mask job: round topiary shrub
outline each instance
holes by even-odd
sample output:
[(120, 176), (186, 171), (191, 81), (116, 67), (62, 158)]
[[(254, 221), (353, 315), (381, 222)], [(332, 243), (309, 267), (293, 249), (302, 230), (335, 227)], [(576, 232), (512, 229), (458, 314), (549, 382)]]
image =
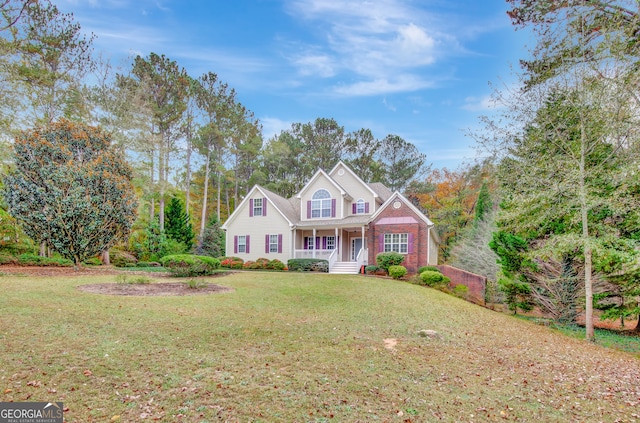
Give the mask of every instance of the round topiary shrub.
[(192, 277), (212, 274), (214, 271), (220, 267), (220, 261), (215, 258), (207, 256), (200, 256), (185, 254), (178, 254), (166, 256), (160, 259), (160, 263), (171, 272), (174, 276), (181, 277)]
[(406, 275), (407, 271), (407, 270), (404, 266), (398, 265), (393, 265), (391, 266), (390, 266), (388, 271), (390, 276), (394, 279), (399, 279)]
[(423, 284), (432, 287), (441, 287), (447, 285), (450, 281), (450, 279), (439, 272), (431, 271), (425, 271), (420, 274), (420, 278)]
[(423, 266), (419, 268), (417, 272), (418, 275), (424, 272), (425, 271), (432, 271), (442, 273), (437, 266)]

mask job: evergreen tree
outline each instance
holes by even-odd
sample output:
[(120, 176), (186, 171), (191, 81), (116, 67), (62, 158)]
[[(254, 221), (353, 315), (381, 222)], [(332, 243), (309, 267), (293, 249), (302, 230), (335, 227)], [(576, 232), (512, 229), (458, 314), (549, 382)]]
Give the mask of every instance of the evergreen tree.
[(49, 244), (64, 257), (71, 259), (78, 266), (85, 260), (102, 252), (116, 243), (127, 239), (136, 216), (137, 203), (131, 182), (131, 171), (119, 153), (112, 147), (110, 138), (99, 129), (64, 120), (53, 124), (48, 128), (23, 132), (14, 142), (15, 169), (4, 180), (4, 194), (10, 214), (20, 221), (28, 235), (34, 239)]
[(167, 237), (185, 245), (187, 250), (192, 249), (194, 234), (190, 219), (185, 210), (184, 203), (176, 197), (173, 197), (170, 202), (165, 213), (165, 232)]
[(221, 257), (225, 255), (225, 232), (220, 227), (220, 221), (218, 220), (216, 215), (213, 214), (205, 229), (202, 236), (198, 236), (198, 243), (195, 249), (196, 254), (201, 255), (206, 255), (214, 257)]

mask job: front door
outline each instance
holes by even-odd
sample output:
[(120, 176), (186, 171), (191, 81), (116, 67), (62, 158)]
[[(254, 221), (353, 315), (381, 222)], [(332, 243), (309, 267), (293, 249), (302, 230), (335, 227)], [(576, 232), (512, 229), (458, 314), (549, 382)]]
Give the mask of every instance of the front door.
[(357, 256), (360, 251), (362, 247), (362, 238), (352, 238), (351, 241), (351, 261), (355, 261), (357, 260)]

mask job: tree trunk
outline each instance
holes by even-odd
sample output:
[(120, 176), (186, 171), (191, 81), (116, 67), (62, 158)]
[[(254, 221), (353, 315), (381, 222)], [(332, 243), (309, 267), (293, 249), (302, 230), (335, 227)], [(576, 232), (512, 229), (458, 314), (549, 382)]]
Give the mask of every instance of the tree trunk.
[(579, 170), (580, 172), (579, 178), (580, 184), (579, 191), (582, 226), (582, 241), (584, 253), (585, 267), (585, 316), (586, 340), (594, 342), (593, 308), (592, 265), (592, 252), (591, 243), (589, 238), (588, 211), (587, 196), (585, 183), (587, 178), (586, 171), (587, 139), (584, 124), (584, 117), (581, 113), (581, 153)]
[(192, 150), (191, 127), (191, 121), (189, 117), (188, 122), (187, 132), (187, 136), (186, 143), (187, 141), (186, 162), (186, 176), (185, 199), (185, 212), (188, 217), (189, 213), (190, 186), (191, 178), (191, 156)]
[(209, 176), (210, 156), (208, 153), (206, 157), (205, 168), (205, 175), (203, 195), (202, 209), (200, 227), (200, 238), (202, 238), (204, 234), (206, 215), (207, 202), (208, 192)]
[(110, 254), (108, 249), (104, 249), (102, 253), (102, 257), (103, 265), (107, 265), (106, 266), (110, 265)]
[(219, 168), (217, 170), (217, 214), (218, 222), (222, 221), (221, 220), (221, 172)]
[(41, 241), (39, 251), (39, 256), (42, 257), (46, 257), (46, 243)]

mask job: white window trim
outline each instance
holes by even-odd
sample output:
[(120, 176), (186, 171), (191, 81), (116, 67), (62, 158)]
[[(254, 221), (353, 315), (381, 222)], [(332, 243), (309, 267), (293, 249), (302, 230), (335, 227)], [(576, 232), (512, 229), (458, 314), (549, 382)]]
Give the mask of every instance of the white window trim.
[[(253, 199), (253, 216), (263, 216), (263, 199), (261, 198), (257, 198)], [(259, 201), (259, 207), (257, 204)]]
[(384, 252), (390, 252), (394, 251), (403, 254), (408, 254), (408, 233), (384, 233)]
[(278, 253), (278, 236), (277, 234), (275, 235), (269, 235), (269, 253)]
[(237, 249), (238, 253), (246, 253), (246, 235), (238, 235)]

